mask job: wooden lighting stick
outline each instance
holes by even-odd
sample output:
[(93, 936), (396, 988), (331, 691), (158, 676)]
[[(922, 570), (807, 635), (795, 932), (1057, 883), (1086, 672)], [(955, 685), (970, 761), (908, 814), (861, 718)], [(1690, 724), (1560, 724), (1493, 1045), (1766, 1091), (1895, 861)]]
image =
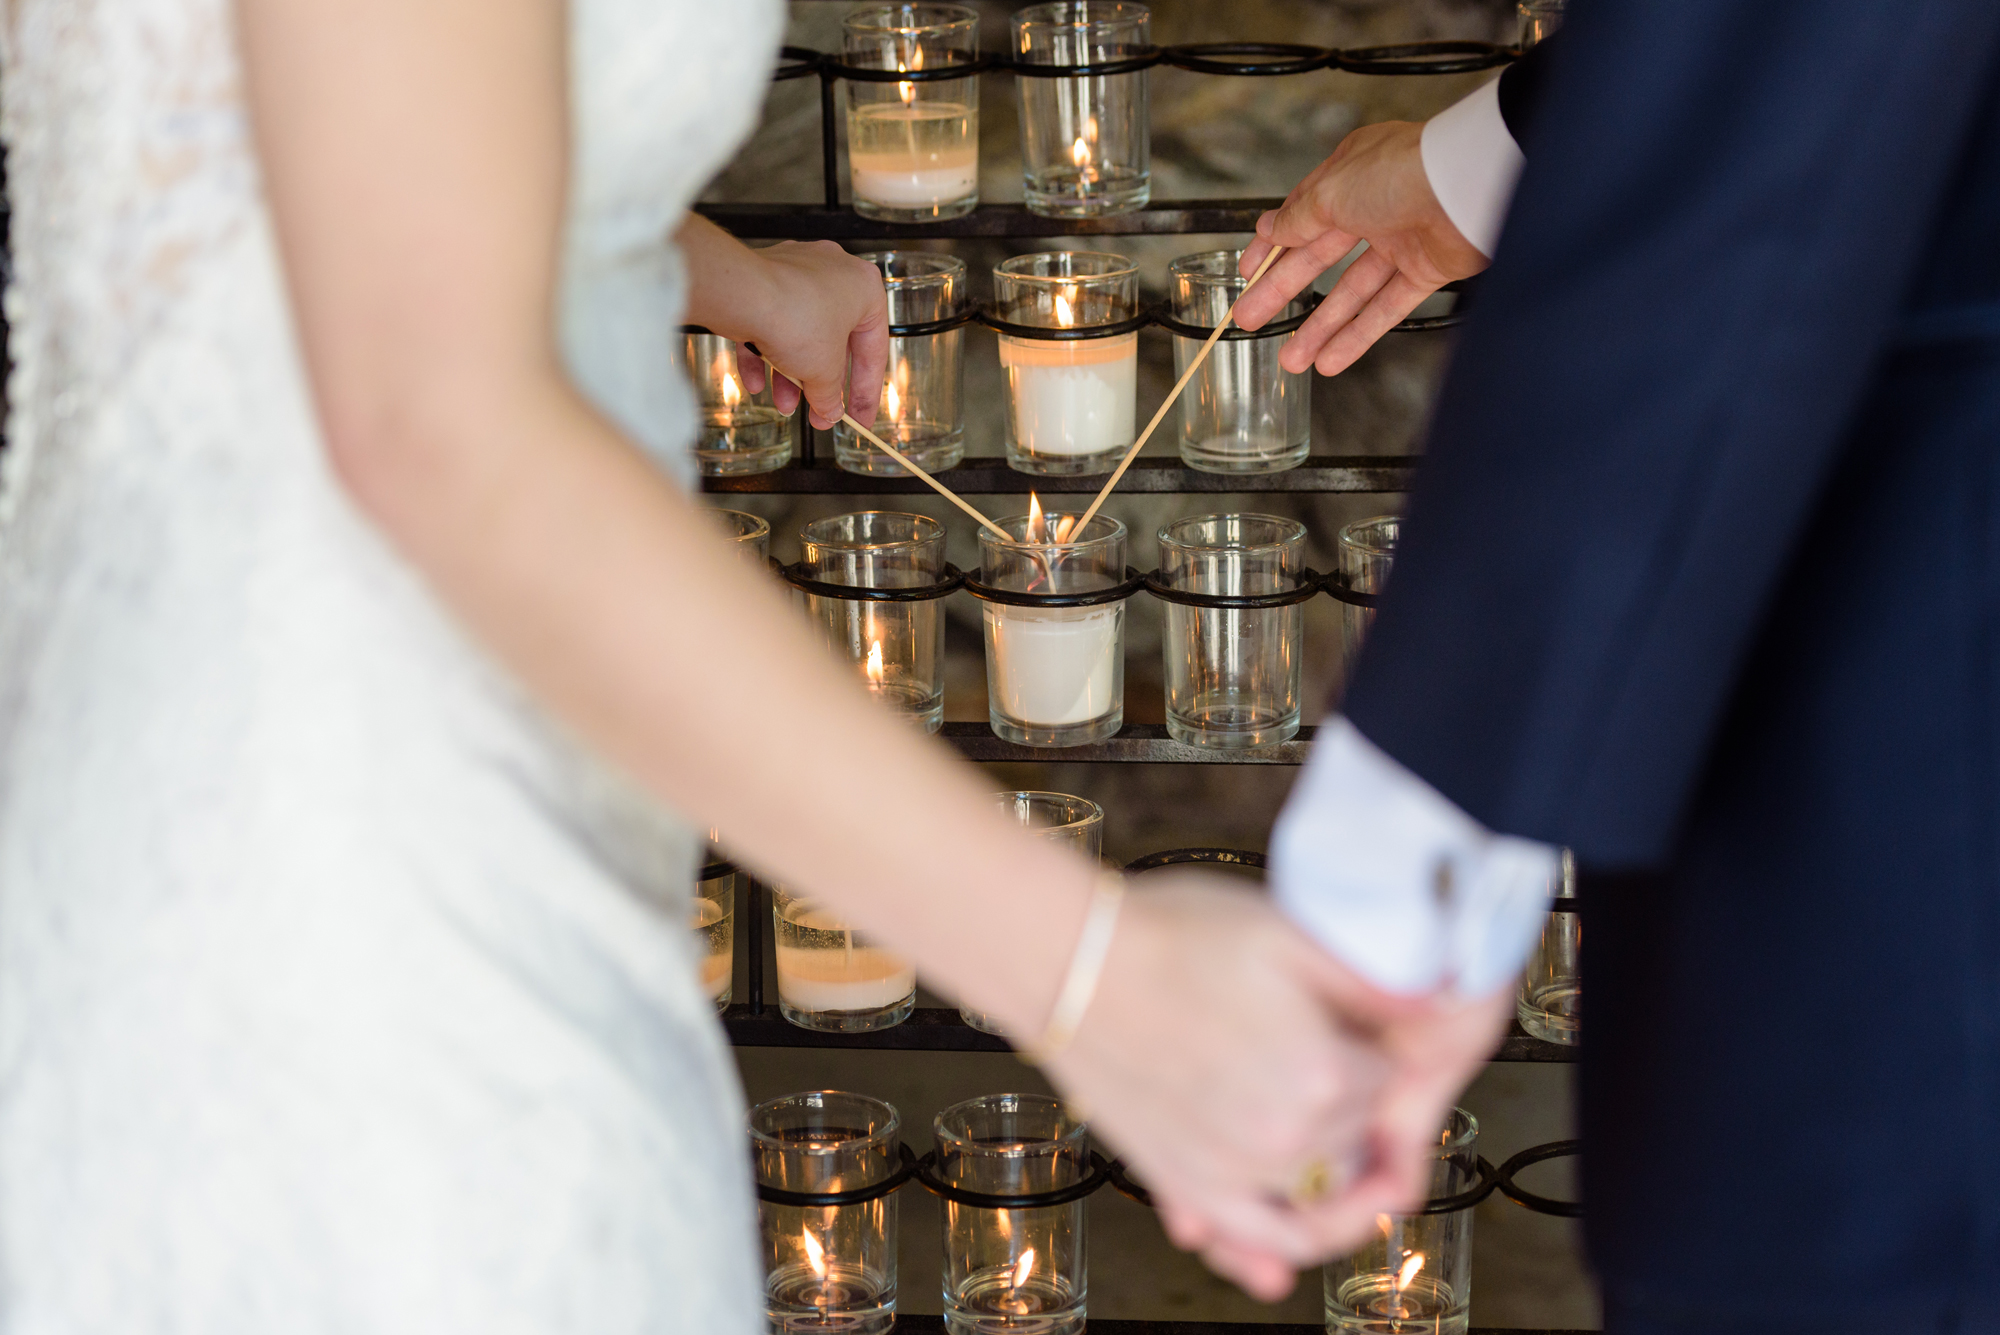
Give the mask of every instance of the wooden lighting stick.
[[(841, 420), (903, 467), (928, 485), (1006, 543), (1014, 544), (1015, 540), (1009, 534), (918, 465), (844, 411)], [(796, 378), (770, 364), (766, 358), (766, 367), (796, 384), (802, 384)]]
[[(1092, 519), (1121, 479), (1153, 432), (1159, 425), (1234, 319), (1236, 301), (1232, 303), (1144, 429), (1129, 448), (1103, 487), (1071, 531), (1080, 534)], [(1245, 289), (1246, 294), (1284, 252), (1284, 247), (1274, 247), (1253, 274)]]

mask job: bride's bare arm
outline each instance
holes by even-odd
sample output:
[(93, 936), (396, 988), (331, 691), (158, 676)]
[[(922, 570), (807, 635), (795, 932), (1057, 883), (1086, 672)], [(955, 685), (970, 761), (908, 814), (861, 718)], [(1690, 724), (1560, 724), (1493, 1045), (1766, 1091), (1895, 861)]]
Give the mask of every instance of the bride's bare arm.
[[(421, 573), (449, 609), (561, 717), (682, 813), (725, 829), (731, 848), (761, 870), (823, 898), (1020, 1033), (1045, 1024), (1092, 892), (1094, 871), (1006, 825), (968, 768), (877, 710), (813, 645), (774, 587), (734, 557), (699, 504), (668, 485), (570, 385), (554, 347), (552, 304), (566, 181), (565, 9), (560, 0), (237, 0), (252, 114), (306, 364), (332, 467), (356, 503)], [(1168, 1198), (1298, 1262), (1344, 1238), (1355, 1221), (1288, 1211), (1264, 1198), (1310, 1153), (1343, 1151), (1354, 1132), (1353, 1048), (1316, 1000), (1340, 983), (1254, 899), (1220, 912), (1214, 894), (1132, 905), (1118, 933), (1099, 1001), (1055, 1074), (1099, 1111), (1104, 1126)], [(839, 289), (807, 282), (785, 300), (786, 319), (841, 348), (857, 325)], [(1245, 1275), (1271, 1288), (1271, 1270)]]

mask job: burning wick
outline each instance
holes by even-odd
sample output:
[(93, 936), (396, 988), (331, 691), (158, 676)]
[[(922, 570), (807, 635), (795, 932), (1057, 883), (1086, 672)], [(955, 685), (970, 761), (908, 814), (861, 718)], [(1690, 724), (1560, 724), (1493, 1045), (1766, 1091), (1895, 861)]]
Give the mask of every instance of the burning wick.
[(1076, 516), (1060, 516), (1055, 523), (1053, 535), (1049, 531), (1050, 527), (1037, 495), (1031, 490), (1029, 514), (1024, 536), (1028, 543), (1037, 545), (1060, 544), (1068, 541), (1073, 534)]
[(1000, 1303), (1001, 1310), (1014, 1314), (1026, 1315), (1033, 1311), (1033, 1303), (1020, 1292), (1034, 1269), (1036, 1253), (1032, 1247), (1024, 1250), (1013, 1270), (1010, 1280), (1008, 1297)]
[(1092, 164), (1092, 155), (1090, 146), (1085, 137), (1078, 137), (1073, 143), (1072, 160), (1079, 173), (1079, 187), (1095, 182), (1097, 177)]
[(722, 379), (720, 389), (724, 407), (733, 413), (743, 396), (742, 388), (735, 374), (726, 369), (722, 372)]
[(1037, 1254), (1033, 1248), (1029, 1248), (1024, 1251), (1015, 1267), (1011, 1280), (1010, 1287), (1016, 1290), (1020, 1289), (1026, 1282), (1033, 1270)]
[(1410, 1285), (1425, 1264), (1425, 1257), (1423, 1253), (1414, 1251), (1408, 1253), (1396, 1277), (1395, 1287), (1399, 1295)]
[(820, 1287), (814, 1298), (816, 1305), (823, 1307), (829, 1306), (832, 1300), (827, 1288), (829, 1269), (822, 1245), (808, 1228), (801, 1231), (801, 1240), (808, 1264)]
[(883, 652), (881, 641), (871, 641), (865, 664), (865, 673), (871, 685), (878, 686), (882, 684), (884, 679)]

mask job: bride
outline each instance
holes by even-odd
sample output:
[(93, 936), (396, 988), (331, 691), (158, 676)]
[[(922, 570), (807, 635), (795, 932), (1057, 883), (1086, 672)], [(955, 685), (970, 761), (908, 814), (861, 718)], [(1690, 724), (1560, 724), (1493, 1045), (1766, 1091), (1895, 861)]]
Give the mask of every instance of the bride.
[[(1009, 827), (970, 772), (876, 710), (817, 653), (778, 593), (738, 561), (685, 487), (693, 402), (668, 359), (684, 318), (756, 343), (801, 380), (813, 422), (872, 414), (887, 342), (875, 271), (826, 244), (749, 251), (685, 210), (753, 122), (783, 16), (772, 0), (11, 0), (0, 81), (14, 214), (12, 413), (0, 513), (0, 1325), (10, 1332), (755, 1332), (761, 1324), (737, 1081), (686, 948), (693, 828), (717, 824), (751, 866), (821, 897), (1019, 1034), (1046, 1033), (1100, 890), (1096, 873)], [(1328, 1010), (1354, 984), (1255, 900), (1194, 881), (1125, 903), (1094, 1002), (1048, 1069), (1155, 1188), (1174, 1234), (1265, 1293), (1354, 1235), (1368, 1201), (1286, 1202), (1301, 1166), (1349, 1154), (1366, 1114), (1373, 1068)]]

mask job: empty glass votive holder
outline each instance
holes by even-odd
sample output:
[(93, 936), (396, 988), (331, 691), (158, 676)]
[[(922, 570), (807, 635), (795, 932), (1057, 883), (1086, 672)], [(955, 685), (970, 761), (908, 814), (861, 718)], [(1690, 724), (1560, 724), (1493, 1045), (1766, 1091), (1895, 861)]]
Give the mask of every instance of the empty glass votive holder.
[(695, 451), (700, 473), (704, 476), (724, 476), (766, 472), (782, 467), (792, 458), (792, 422), (773, 405), (769, 383), (755, 395), (748, 394), (740, 377), (734, 342), (718, 335), (689, 333), (683, 338), (686, 366), (701, 404), (702, 424)]
[[(1423, 1332), (1427, 1335), (1461, 1335), (1468, 1330), (1474, 1209), (1470, 1206), (1445, 1212), (1377, 1216), (1375, 1235), (1357, 1252), (1328, 1265), (1323, 1273), (1326, 1327), (1330, 1335), (1389, 1335), (1393, 1332)], [(1480, 1181), (1476, 1160), (1477, 1120), (1462, 1109), (1453, 1110), (1435, 1145), (1429, 1197), (1435, 1203), (1471, 1190)]]
[[(871, 429), (926, 471), (936, 473), (958, 465), (964, 454), (964, 399), (963, 328), (953, 328), (934, 333), (891, 337), (878, 416)], [(874, 263), (883, 274), (891, 325), (917, 325), (945, 319), (958, 313), (966, 298), (966, 271), (963, 262), (950, 256), (918, 252), (884, 252), (859, 256)], [(905, 477), (907, 470), (842, 421), (833, 428), (836, 462), (848, 472)]]
[(1522, 0), (1517, 6), (1520, 21), (1518, 45), (1524, 51), (1551, 36), (1561, 27), (1564, 19), (1567, 0)]
[[(867, 690), (879, 701), (935, 733), (942, 724), (945, 620), (940, 595), (912, 601), (870, 601), (826, 596), (802, 591), (806, 609), (820, 636), (837, 657), (852, 664)], [(868, 589), (916, 589), (937, 584), (945, 578), (945, 528), (934, 519), (913, 514), (869, 510), (812, 521), (801, 530), (802, 575), (829, 584)]]
[[(1033, 213), (1056, 217), (1095, 217), (1141, 210), (1150, 200), (1148, 76), (1144, 69), (1107, 75), (1041, 76), (1017, 74), (1026, 207)], [(1099, 65), (1144, 55), (1150, 48), (1150, 15), (1146, 6), (1124, 0), (1063, 0), (1022, 9), (1010, 20), (1014, 59), (1023, 65), (1055, 67)]]
[[(958, 78), (876, 82), (849, 78), (847, 123), (852, 201), (856, 212), (871, 219), (908, 223), (963, 216), (978, 204), (978, 78)], [(856, 9), (843, 20), (844, 61), (849, 65), (878, 70), (927, 71), (976, 60), (978, 15), (972, 8), (949, 4), (889, 4)]]
[[(1017, 791), (996, 794), (996, 800), (1004, 811), (1040, 839), (1073, 850), (1095, 862), (1101, 858), (1104, 814), (1100, 805), (1080, 797), (1053, 792)], [(960, 1017), (971, 1027), (989, 1034), (1004, 1034), (997, 1020), (987, 1013), (960, 1006)]]
[(732, 998), (734, 963), (734, 912), (736, 900), (737, 869), (724, 859), (710, 858), (700, 872), (692, 902), (693, 926), (703, 990), (713, 998), (718, 1010), (726, 1007)]
[[(1137, 333), (1128, 333), (1055, 339), (999, 335), (999, 354), (1008, 389), (1006, 444), (1009, 465), (1020, 471), (1050, 476), (1109, 472), (1136, 436)], [(1116, 325), (1139, 314), (1137, 270), (1132, 260), (1110, 253), (1065, 251), (1016, 256), (994, 267), (995, 302), (1000, 319), (1016, 325), (1041, 329), (1077, 331)]]
[(1528, 1034), (1548, 1042), (1570, 1045), (1580, 1043), (1581, 972), (1580, 965), (1581, 916), (1572, 909), (1565, 910), (1563, 902), (1575, 900), (1575, 863), (1572, 851), (1563, 849), (1554, 890), (1555, 907), (1549, 915), (1537, 949), (1528, 964), (1517, 997), (1517, 1017)]
[[(1398, 516), (1379, 516), (1349, 523), (1340, 530), (1336, 543), (1339, 581), (1349, 592), (1372, 598), (1382, 593), (1392, 569), (1401, 520)], [(1343, 657), (1343, 680), (1351, 674), (1366, 634), (1374, 619), (1374, 608), (1347, 601), (1342, 606)]]
[[(1087, 1290), (1086, 1200), (1022, 1209), (996, 1209), (958, 1204), (947, 1198), (943, 1203), (943, 1300), (946, 1330), (952, 1335), (1076, 1335), (1084, 1329)], [(1060, 1190), (1080, 1182), (1089, 1172), (1088, 1128), (1058, 1100), (1040, 1095), (998, 1094), (967, 1100), (936, 1115), (937, 1177), (948, 1186), (989, 1195), (1023, 1195)]]
[[(759, 1219), (768, 1331), (779, 1335), (886, 1335), (894, 1322), (896, 1299), (897, 1203), (893, 1192), (868, 1200), (840, 1206), (796, 1206), (759, 1200)], [(880, 1100), (836, 1091), (813, 1091), (765, 1101), (749, 1111), (748, 1121), (758, 1185), (796, 1193), (828, 1194), (860, 1190), (881, 1183), (897, 1172), (899, 1119), (896, 1108)]]
[(736, 545), (741, 553), (760, 566), (767, 562), (770, 531), (768, 523), (757, 516), (736, 510), (718, 509), (714, 512), (719, 516), (724, 526), (725, 536)]
[[(1164, 639), (1166, 724), (1170, 736), (1191, 745), (1222, 749), (1269, 746), (1292, 738), (1299, 727), (1302, 682), (1303, 603), (1257, 608), (1204, 606), (1167, 601)], [(1287, 594), (1301, 591), (1306, 529), (1294, 519), (1258, 514), (1219, 514), (1184, 518), (1159, 529), (1160, 580), (1167, 588), (1197, 595), (1234, 596)]]
[[(1044, 532), (1041, 515), (1032, 512), (995, 521), (1015, 541), (1004, 543), (987, 530), (980, 533), (983, 585), (1002, 593), (1105, 598), (1077, 605), (1055, 606), (983, 601), (990, 728), (1002, 739), (1022, 745), (1049, 747), (1076, 746), (1110, 737), (1123, 726), (1124, 595), (1115, 593), (1124, 580), (1126, 533), (1123, 523), (1099, 513), (1084, 531), (1059, 542), (1029, 541)], [(1081, 515), (1050, 512), (1046, 531), (1059, 532)]]
[[(1233, 329), (1214, 348), (1181, 397), (1181, 459), (1192, 469), (1222, 473), (1270, 473), (1292, 468), (1307, 458), (1310, 444), (1310, 375), (1284, 371), (1277, 358), (1288, 337), (1282, 334), (1238, 338)], [(1169, 270), (1173, 317), (1178, 321), (1205, 331), (1199, 339), (1175, 332), (1176, 373), (1184, 373), (1199, 352), (1209, 330), (1222, 320), (1249, 283), (1238, 271), (1241, 251), (1212, 251), (1175, 259)], [(1285, 320), (1303, 313), (1303, 304), (1294, 300), (1273, 319)]]
[(775, 944), (775, 960), (781, 1015), (790, 1023), (811, 1031), (844, 1033), (871, 1032), (901, 1024), (915, 1007), (915, 973), (911, 965), (889, 951), (870, 944), (836, 915), (778, 885), (771, 886)]

